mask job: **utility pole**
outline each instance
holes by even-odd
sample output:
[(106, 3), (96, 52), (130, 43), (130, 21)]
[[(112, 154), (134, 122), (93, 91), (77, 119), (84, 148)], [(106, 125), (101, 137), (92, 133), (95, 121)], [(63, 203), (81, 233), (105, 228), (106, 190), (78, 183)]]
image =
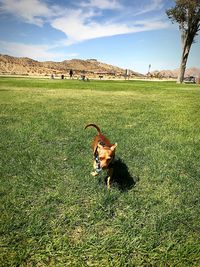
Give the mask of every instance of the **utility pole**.
[(148, 70), (148, 74), (150, 74), (150, 72), (151, 64), (149, 64)]

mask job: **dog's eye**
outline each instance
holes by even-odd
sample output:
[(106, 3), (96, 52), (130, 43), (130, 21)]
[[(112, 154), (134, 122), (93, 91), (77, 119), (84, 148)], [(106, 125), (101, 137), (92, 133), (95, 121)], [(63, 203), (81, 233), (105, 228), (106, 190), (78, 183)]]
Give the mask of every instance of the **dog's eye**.
[(105, 158), (103, 157), (98, 158), (101, 160), (102, 160)]

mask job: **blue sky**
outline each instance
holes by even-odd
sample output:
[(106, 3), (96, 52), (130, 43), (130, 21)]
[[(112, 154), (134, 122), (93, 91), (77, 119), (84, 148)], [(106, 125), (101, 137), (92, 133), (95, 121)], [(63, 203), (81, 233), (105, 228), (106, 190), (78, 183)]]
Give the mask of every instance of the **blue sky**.
[[(102, 62), (144, 73), (148, 71), (149, 64), (151, 64), (151, 70), (173, 69), (178, 68), (180, 59), (181, 51), (180, 35), (178, 29), (178, 25), (171, 23), (165, 14), (165, 10), (174, 5), (174, 0), (142, 0), (138, 1), (134, 0), (62, 0), (58, 1), (46, 0), (0, 0), (0, 53), (20, 57), (29, 57), (36, 60), (43, 61), (60, 61), (74, 58), (87, 59), (94, 58)], [(187, 66), (190, 67), (200, 67), (200, 37), (198, 36), (191, 50)]]

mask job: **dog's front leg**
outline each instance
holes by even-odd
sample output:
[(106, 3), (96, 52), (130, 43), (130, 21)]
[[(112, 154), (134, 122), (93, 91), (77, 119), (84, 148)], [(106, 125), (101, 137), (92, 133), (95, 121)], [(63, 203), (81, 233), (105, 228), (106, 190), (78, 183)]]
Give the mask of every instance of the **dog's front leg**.
[(91, 175), (94, 177), (98, 175), (99, 173), (95, 171), (94, 171), (90, 173), (92, 174)]
[(112, 180), (113, 172), (113, 168), (109, 168), (111, 169), (108, 169), (107, 174), (108, 172), (107, 186), (108, 190), (109, 189), (111, 188)]
[(99, 174), (96, 170), (96, 161), (94, 160), (93, 166), (95, 170), (96, 171), (91, 172), (91, 175), (94, 177), (98, 175)]

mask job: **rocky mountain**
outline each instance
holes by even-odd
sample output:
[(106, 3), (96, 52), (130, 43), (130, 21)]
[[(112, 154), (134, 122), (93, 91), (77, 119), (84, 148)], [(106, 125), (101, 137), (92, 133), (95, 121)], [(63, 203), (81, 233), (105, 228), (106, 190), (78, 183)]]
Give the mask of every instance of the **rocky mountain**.
[[(176, 70), (170, 70), (154, 71), (149, 74), (153, 77), (160, 78), (176, 78), (178, 77), (179, 69), (174, 69)], [(186, 69), (185, 76), (186, 77), (192, 76), (195, 77), (200, 77), (200, 68), (198, 68), (192, 67), (194, 68), (190, 68)]]
[[(81, 75), (85, 75), (89, 77), (97, 77), (101, 76), (112, 77), (119, 77), (124, 75), (126, 71), (123, 69), (115, 66), (100, 62), (95, 59), (81, 60), (79, 59), (65, 60), (61, 62), (55, 62), (51, 61), (41, 62), (28, 58), (19, 58), (6, 55), (0, 55), (0, 75), (16, 75), (39, 76), (49, 76), (53, 74), (56, 76), (64, 75), (68, 76), (71, 68), (75, 76), (79, 77)], [(143, 75), (139, 73), (130, 70), (129, 73), (130, 77), (142, 77)]]

